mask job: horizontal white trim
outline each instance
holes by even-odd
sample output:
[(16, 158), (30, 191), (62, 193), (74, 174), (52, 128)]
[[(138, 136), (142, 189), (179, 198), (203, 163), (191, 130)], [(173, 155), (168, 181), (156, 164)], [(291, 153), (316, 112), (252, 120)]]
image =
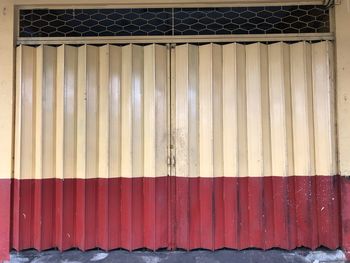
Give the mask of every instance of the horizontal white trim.
[(334, 36), (333, 33), (303, 33), (299, 34), (272, 34), (246, 35), (248, 34), (240, 35), (215, 35), (183, 36), (149, 36), (103, 37), (41, 37), (33, 38), (19, 37), (17, 40), (17, 44), (33, 45), (42, 44), (56, 45), (65, 44), (73, 44), (77, 45), (88, 44), (118, 44), (141, 43), (193, 43), (224, 42), (264, 42), (287, 41), (306, 41), (329, 40), (334, 40)]
[(43, 7), (57, 8), (68, 7), (74, 8), (75, 7), (93, 8), (98, 6), (98, 8), (125, 7), (207, 7), (238, 6), (281, 5), (320, 5), (324, 4), (324, 0), (300, 0), (302, 1), (294, 0), (222, 0), (218, 1), (214, 0), (202, 0), (198, 1), (194, 0), (123, 0), (118, 2), (111, 0), (60, 0), (56, 1), (42, 0), (13, 0), (14, 5), (19, 6), (22, 8), (31, 8), (35, 6), (36, 8)]

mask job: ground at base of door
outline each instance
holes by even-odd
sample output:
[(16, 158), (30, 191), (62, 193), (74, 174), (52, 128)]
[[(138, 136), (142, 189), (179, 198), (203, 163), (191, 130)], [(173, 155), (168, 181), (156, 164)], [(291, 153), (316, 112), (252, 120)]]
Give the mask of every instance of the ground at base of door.
[(71, 250), (61, 253), (56, 250), (51, 250), (42, 252), (38, 252), (34, 250), (29, 250), (21, 252), (12, 252), (10, 262), (17, 263), (31, 262), (40, 263), (60, 263), (58, 262), (71, 263), (89, 262), (104, 263), (110, 262), (123, 263), (175, 263), (179, 262), (184, 263), (219, 263), (223, 262), (238, 263), (287, 263), (291, 262), (296, 263), (322, 263), (326, 262), (333, 263), (345, 263), (345, 254), (340, 250), (335, 250), (319, 249), (315, 251), (311, 251), (307, 249), (298, 249), (291, 251), (273, 249), (265, 251), (256, 249), (249, 249), (241, 251), (224, 249), (213, 252), (205, 250), (198, 250), (189, 252), (183, 251), (166, 251), (168, 250), (154, 252), (142, 250), (131, 252), (123, 250), (117, 250), (106, 252), (99, 250), (91, 250), (86, 252), (82, 252), (78, 250)]

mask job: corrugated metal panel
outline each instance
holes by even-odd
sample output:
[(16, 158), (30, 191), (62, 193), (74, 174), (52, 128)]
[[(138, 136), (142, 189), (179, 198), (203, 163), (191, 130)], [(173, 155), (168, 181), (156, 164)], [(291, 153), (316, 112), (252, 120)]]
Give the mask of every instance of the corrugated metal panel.
[[(42, 46), (38, 47), (21, 46), (17, 47), (17, 98), (15, 171), (13, 229), (13, 248), (20, 249), (34, 247), (40, 249), (55, 247), (66, 249), (72, 247), (87, 249), (99, 246), (108, 249), (118, 247), (132, 249), (146, 246), (155, 249), (155, 244), (166, 247), (167, 235), (167, 202), (167, 56), (166, 47), (158, 45), (138, 46), (86, 46), (76, 47), (63, 45), (59, 47)], [(153, 177), (144, 184), (143, 178)], [(143, 234), (149, 237), (145, 240)]]
[[(279, 247), (289, 249), (299, 246), (314, 248), (323, 245), (332, 248), (339, 247), (339, 180), (336, 171), (332, 43), (326, 41), (317, 43), (233, 44), (181, 45), (169, 52), (165, 46), (156, 45), (138, 46), (45, 46), (34, 47), (22, 46), (17, 47), (17, 80), (15, 170), (13, 193), (12, 247), (18, 250), (35, 247), (40, 250), (56, 247), (62, 250), (77, 247), (84, 250), (99, 247), (105, 249), (123, 248), (131, 250), (144, 247), (151, 249), (165, 248), (206, 249), (259, 247), (264, 248)], [(172, 162), (172, 176), (168, 176), (167, 156), (170, 151), (175, 153), (176, 163)], [(170, 106), (173, 114), (170, 133), (168, 113)], [(174, 145), (170, 145), (169, 137), (174, 139)], [(171, 81), (171, 96), (168, 90)]]
[(106, 45), (101, 47), (89, 46), (74, 47), (65, 45), (58, 47), (43, 46), (37, 47), (21, 46), (17, 48), (18, 58), (18, 69), (16, 135), (16, 164), (15, 179), (72, 178), (148, 177), (167, 176), (166, 156), (167, 148), (167, 55), (165, 46), (155, 45), (142, 46), (130, 45), (122, 47)]
[[(300, 175), (337, 175), (336, 166), (334, 120), (332, 44), (326, 41), (312, 44), (303, 42), (294, 44), (279, 43), (268, 45), (259, 43), (248, 45), (233, 44), (223, 45), (210, 44), (201, 46), (185, 45), (176, 47), (176, 138), (178, 142), (176, 146), (178, 163), (177, 168), (177, 176), (201, 177), (226, 176), (277, 176)], [(191, 170), (187, 165), (198, 165), (198, 171)], [(198, 156), (198, 161), (190, 162), (191, 156)], [(188, 139), (193, 130), (192, 140)]]
[(308, 43), (302, 42), (293, 44), (278, 43), (269, 45), (259, 43), (248, 45), (233, 44), (221, 45), (211, 44), (199, 46), (193, 45), (184, 45), (175, 47), (175, 89), (176, 93), (174, 131), (177, 163), (176, 170), (176, 246), (183, 248), (200, 248), (217, 249), (225, 247), (238, 248), (256, 247), (265, 248), (277, 247), (292, 248), (299, 246), (316, 247), (320, 245), (336, 247), (339, 241), (339, 227), (338, 184), (336, 167), (334, 121), (332, 46), (331, 42)]

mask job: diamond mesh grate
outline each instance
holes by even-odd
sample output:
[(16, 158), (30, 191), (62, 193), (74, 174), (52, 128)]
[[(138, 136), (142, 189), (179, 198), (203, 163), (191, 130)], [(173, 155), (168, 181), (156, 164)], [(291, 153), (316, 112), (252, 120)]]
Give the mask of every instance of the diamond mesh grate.
[(329, 10), (323, 6), (285, 6), (251, 7), (213, 8), (162, 8), (142, 9), (138, 8), (128, 9), (32, 9), (20, 10), (20, 37), (77, 37), (100, 36), (158, 36), (185, 35), (209, 35), (232, 34), (255, 34), (324, 33), (330, 31), (329, 20)]
[(219, 8), (213, 9), (180, 9), (175, 14), (175, 35), (229, 34), (268, 34), (291, 33), (318, 33), (329, 32), (329, 14), (327, 9), (322, 6), (280, 6), (274, 7)]

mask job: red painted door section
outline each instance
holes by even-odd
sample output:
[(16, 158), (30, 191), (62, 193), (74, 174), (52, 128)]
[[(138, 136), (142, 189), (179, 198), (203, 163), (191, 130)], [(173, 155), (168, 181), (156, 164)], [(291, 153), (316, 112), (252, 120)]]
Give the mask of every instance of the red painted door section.
[(337, 175), (335, 140), (334, 95), (331, 42), (322, 41), (317, 43), (232, 44), (180, 45), (171, 48), (163, 45), (91, 46), (18, 46), (17, 51), (15, 173), (10, 190), (10, 180), (0, 186), (11, 192), (11, 248), (18, 251), (33, 248), (38, 250), (78, 248), (82, 250), (97, 248), (108, 250), (120, 248), (131, 250), (146, 248), (151, 250), (166, 249), (217, 249), (274, 248), (293, 249), (297, 247), (316, 248), (322, 246), (335, 249), (341, 246), (349, 247), (348, 211), (345, 204), (350, 192), (347, 180)]

